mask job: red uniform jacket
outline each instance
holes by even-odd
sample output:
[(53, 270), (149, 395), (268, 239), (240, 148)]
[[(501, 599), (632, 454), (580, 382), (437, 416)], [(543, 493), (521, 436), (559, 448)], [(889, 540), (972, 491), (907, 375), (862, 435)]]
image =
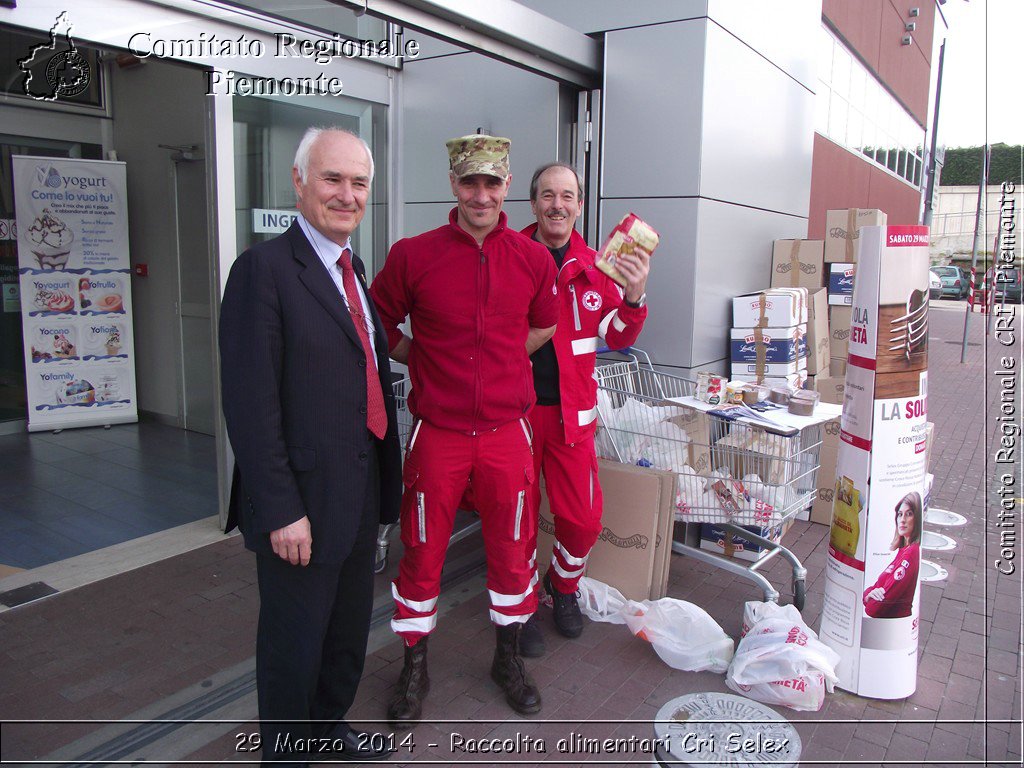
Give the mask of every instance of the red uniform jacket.
[(408, 406), (414, 415), (438, 427), (471, 434), (489, 430), (525, 416), (535, 403), (531, 364), (525, 348), (529, 328), (549, 328), (557, 322), (556, 268), (547, 249), (506, 226), (506, 215), (501, 212), (498, 224), (486, 237), (482, 246), (457, 225), (457, 209), (452, 209), (448, 225), (396, 243), (370, 289), (392, 348), (403, 338), (399, 325), (409, 315), (414, 339), (408, 358), (412, 389)]
[[(594, 433), (596, 426), (597, 383), (594, 377), (597, 348), (603, 346), (613, 349), (622, 349), (633, 344), (641, 331), (647, 315), (647, 307), (632, 308), (624, 304), (624, 291), (594, 265), (596, 251), (588, 247), (580, 235), (574, 230), (558, 278), (558, 292), (561, 297), (557, 328), (553, 340), (559, 370), (560, 398), (566, 443), (576, 442)], [(522, 230), (522, 234), (531, 238), (538, 227), (536, 222)]]

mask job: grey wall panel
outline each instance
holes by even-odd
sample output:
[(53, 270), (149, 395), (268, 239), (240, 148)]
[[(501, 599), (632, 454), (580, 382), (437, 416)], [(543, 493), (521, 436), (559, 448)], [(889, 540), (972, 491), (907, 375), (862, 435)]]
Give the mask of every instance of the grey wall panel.
[(607, 199), (601, 202), (601, 242), (610, 230), (626, 213), (633, 211), (658, 231), (661, 242), (652, 260), (651, 273), (647, 286), (649, 317), (636, 345), (650, 353), (655, 361), (666, 365), (687, 366), (691, 358), (694, 326), (696, 251), (698, 215), (698, 199)]
[(822, 0), (708, 0), (708, 16), (781, 69), (813, 91), (818, 86), (815, 71), (815, 44), (821, 24)]
[(416, 62), (403, 70), (401, 119), (403, 123), (401, 154), (399, 158), (406, 202), (448, 201), (452, 198), (448, 177), (448, 160), (444, 144), (450, 138), (476, 132), (477, 127), (512, 140), (511, 163), (513, 182), (510, 197), (528, 199), (529, 181), (534, 168), (555, 156), (557, 144), (558, 85), (552, 81), (476, 54), (466, 54)]
[(592, 0), (561, 0), (555, 4), (548, 0), (519, 0), (520, 4), (526, 6), (562, 23), (587, 33), (668, 22), (706, 16), (709, 0), (645, 0), (629, 3), (614, 0), (599, 2)]
[(602, 197), (694, 196), (698, 193), (702, 128), (701, 95), (704, 88), (704, 58), (706, 19), (608, 33), (606, 37), (604, 91)]
[(700, 192), (702, 196), (804, 216), (808, 211), (813, 144), (814, 94), (783, 73), (730, 34), (714, 24), (708, 24), (704, 69), (703, 139), (701, 149)]
[(695, 296), (692, 359), (684, 361), (686, 365), (701, 366), (721, 359), (728, 354), (726, 339), (732, 323), (731, 300), (734, 296), (769, 287), (772, 240), (806, 236), (806, 219), (703, 199), (697, 205), (696, 269), (695, 278), (698, 289)]

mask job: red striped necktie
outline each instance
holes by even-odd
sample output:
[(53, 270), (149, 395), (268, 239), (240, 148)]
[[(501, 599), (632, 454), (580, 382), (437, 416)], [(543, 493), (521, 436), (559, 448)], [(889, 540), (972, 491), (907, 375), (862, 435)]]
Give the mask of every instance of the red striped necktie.
[(374, 353), (366, 323), (367, 321), (360, 294), (356, 285), (356, 279), (351, 260), (351, 252), (346, 248), (342, 252), (337, 262), (342, 271), (344, 288), (350, 313), (364, 350), (367, 392), (367, 429), (379, 439), (383, 439), (387, 430), (387, 415)]

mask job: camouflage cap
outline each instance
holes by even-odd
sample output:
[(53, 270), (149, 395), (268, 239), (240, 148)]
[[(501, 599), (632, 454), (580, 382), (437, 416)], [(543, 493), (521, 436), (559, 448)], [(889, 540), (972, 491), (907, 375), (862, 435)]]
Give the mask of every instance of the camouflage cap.
[(475, 174), (483, 174), (497, 177), (504, 180), (509, 177), (509, 161), (510, 139), (478, 134), (451, 139), (445, 143), (448, 150), (451, 170), (456, 179)]

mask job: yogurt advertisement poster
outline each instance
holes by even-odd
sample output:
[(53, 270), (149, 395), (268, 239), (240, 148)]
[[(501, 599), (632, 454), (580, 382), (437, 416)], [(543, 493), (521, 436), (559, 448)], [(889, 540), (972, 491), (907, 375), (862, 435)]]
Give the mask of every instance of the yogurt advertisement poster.
[(125, 163), (93, 160), (15, 156), (13, 160), (18, 253), (28, 389), (28, 429), (32, 431), (137, 422), (131, 301), (126, 176)]

